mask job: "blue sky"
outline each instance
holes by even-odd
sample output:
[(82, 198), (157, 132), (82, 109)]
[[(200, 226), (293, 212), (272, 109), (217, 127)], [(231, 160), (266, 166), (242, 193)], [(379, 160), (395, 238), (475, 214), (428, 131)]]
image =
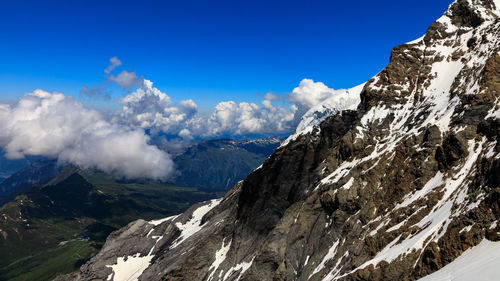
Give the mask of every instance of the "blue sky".
[[(120, 69), (133, 71), (154, 82), (156, 87), (168, 94), (173, 100), (192, 99), (198, 104), (201, 112), (210, 112), (213, 105), (226, 100), (258, 102), (262, 97), (258, 95), (270, 92), (283, 96), (290, 92), (304, 77), (319, 81), (334, 89), (355, 86), (372, 77), (388, 63), (391, 47), (420, 37), (432, 22), (446, 10), (451, 0), (361, 1), (269, 1), (1, 1), (0, 10), (0, 101), (12, 102), (25, 93), (40, 88), (49, 91), (59, 91), (76, 97), (89, 106), (106, 107), (114, 100), (89, 100), (78, 95), (82, 86), (101, 85), (106, 79), (103, 72), (112, 56), (117, 56), (123, 63)], [(113, 88), (113, 97), (120, 97), (126, 94), (117, 88)]]

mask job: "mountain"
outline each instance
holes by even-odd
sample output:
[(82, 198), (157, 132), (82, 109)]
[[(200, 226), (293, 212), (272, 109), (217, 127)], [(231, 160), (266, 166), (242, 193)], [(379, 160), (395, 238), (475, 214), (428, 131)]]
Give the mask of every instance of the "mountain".
[(26, 167), (35, 162), (42, 159), (42, 157), (34, 156), (30, 156), (26, 158), (22, 159), (15, 159), (17, 160), (7, 159), (4, 155), (3, 157), (4, 152), (0, 152), (0, 180), (5, 179), (12, 175), (14, 173), (21, 169)]
[(57, 166), (57, 160), (39, 160), (25, 167), (8, 177), (0, 183), (0, 206), (16, 197), (19, 194), (29, 189), (35, 185), (43, 185), (51, 179), (55, 177), (62, 168)]
[[(213, 140), (196, 143), (174, 157), (177, 171), (174, 183), (163, 183), (146, 180), (117, 180), (101, 172), (82, 169), (71, 166), (59, 166), (56, 160), (43, 159), (32, 163), (27, 160), (23, 163), (27, 166), (6, 178), (0, 185), (0, 280), (49, 280), (59, 274), (74, 271), (100, 248), (109, 233), (138, 218), (154, 219), (179, 213), (196, 203), (217, 197), (222, 195), (221, 191), (237, 183), (263, 162), (280, 145), (280, 139), (276, 138), (251, 140)], [(3, 161), (10, 167), (17, 165), (19, 161)]]
[(266, 158), (280, 145), (280, 138), (269, 138), (267, 139), (245, 140), (233, 140), (227, 139), (203, 141), (192, 145), (179, 155), (175, 156), (173, 160), (176, 166), (176, 174), (172, 180), (175, 185), (197, 187), (208, 190), (228, 190), (238, 182), (243, 179), (256, 168), (263, 163)]
[(96, 253), (110, 233), (139, 218), (155, 219), (179, 213), (196, 203), (220, 196), (220, 192), (205, 192), (195, 188), (179, 187), (159, 182), (145, 180), (132, 182), (117, 181), (110, 176), (100, 172), (79, 169), (74, 167), (66, 167), (45, 183), (36, 185), (24, 191), (0, 208), (0, 280), (51, 280), (57, 275), (74, 271), (89, 258)]
[[(56, 280), (389, 280), (416, 280), (428, 276), (426, 280), (459, 279), (490, 280), (500, 274), (498, 264), (500, 236), (500, 143), (500, 0), (457, 0), (451, 4), (446, 13), (431, 25), (424, 37), (392, 49), (389, 65), (359, 89), (360, 104), (351, 110), (331, 110), (331, 116), (320, 115), (322, 120), (304, 119), (297, 132), (244, 180), (236, 185), (222, 198), (195, 205), (182, 214), (159, 221), (138, 220), (111, 234), (100, 252), (73, 274), (60, 277)], [(356, 95), (358, 91), (352, 89), (350, 94)]]
[[(178, 186), (189, 187), (196, 187), (207, 190), (228, 190), (261, 164), (280, 144), (280, 138), (274, 138), (247, 140), (232, 140), (228, 139), (201, 141), (189, 146), (175, 155), (173, 159), (176, 166), (175, 174), (169, 181)], [(0, 157), (0, 175), (9, 175), (0, 179), (0, 205), (8, 202), (34, 185), (42, 185), (54, 177), (64, 166), (58, 166), (57, 160), (49, 159), (41, 159), (33, 157), (22, 160), (10, 160)], [(15, 172), (11, 171), (16, 167), (21, 169)]]

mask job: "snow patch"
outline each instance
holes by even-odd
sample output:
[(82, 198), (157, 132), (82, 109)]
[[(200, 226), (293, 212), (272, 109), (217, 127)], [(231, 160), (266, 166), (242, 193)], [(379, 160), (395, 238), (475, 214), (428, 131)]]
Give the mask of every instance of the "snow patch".
[(176, 216), (172, 216), (165, 218), (157, 220), (152, 220), (147, 223), (154, 225), (155, 226), (162, 224), (162, 223), (167, 221), (171, 221), (177, 218), (180, 215), (174, 215)]
[(229, 269), (227, 273), (224, 275), (223, 280), (224, 281), (228, 279), (231, 275), (232, 273), (240, 271), (239, 275), (238, 276), (235, 280), (236, 281), (238, 281), (241, 277), (251, 266), (255, 257), (254, 256), (250, 262), (244, 262), (240, 263)]
[(444, 194), (442, 198), (424, 218), (416, 224), (422, 230), (411, 236), (401, 241), (399, 236), (390, 243), (372, 259), (366, 262), (352, 272), (358, 269), (364, 268), (371, 264), (376, 266), (381, 261), (391, 262), (400, 256), (415, 250), (419, 250), (424, 248), (432, 241), (438, 241), (441, 236), (445, 233), (450, 221), (453, 219), (452, 206), (460, 200), (458, 189), (462, 187), (466, 192), (467, 186), (463, 184), (467, 176), (474, 171), (472, 168), (482, 149), (483, 141), (474, 149), (475, 144), (474, 140), (469, 142), (469, 154), (467, 160), (460, 170), (456, 174), (454, 178), (445, 180)]
[(178, 221), (175, 225), (181, 232), (180, 236), (174, 241), (170, 248), (171, 249), (175, 248), (184, 241), (200, 230), (202, 229), (201, 222), (204, 215), (219, 204), (222, 199), (215, 199), (210, 201), (210, 203), (202, 206), (197, 209), (193, 212), (190, 220), (183, 224)]
[(320, 264), (316, 267), (310, 276), (311, 277), (325, 268), (325, 264), (335, 256), (337, 249), (338, 246), (340, 241), (338, 239), (330, 248), (327, 253), (324, 257)]
[(306, 258), (305, 263), (304, 261), (304, 265), (305, 267), (308, 263), (310, 257), (309, 254)]
[(403, 202), (402, 202), (397, 205), (396, 204), (395, 210), (406, 207), (410, 205), (414, 202), (424, 197), (437, 187), (438, 187), (443, 184), (444, 184), (443, 175), (441, 172), (437, 172), (437, 174), (427, 182), (423, 188), (419, 190), (412, 194), (406, 195), (403, 200)]
[(459, 231), (459, 233), (466, 232), (470, 232), (472, 228), (473, 225), (468, 225), (470, 226), (467, 226), (463, 228)]
[(424, 39), (425, 35), (423, 36), (422, 36), (414, 40), (407, 43), (405, 44), (412, 45), (410, 44), (415, 44), (419, 43)]
[(140, 253), (131, 256), (121, 257), (117, 258), (116, 264), (112, 265), (107, 265), (105, 266), (112, 269), (112, 273), (108, 276), (107, 281), (137, 281), (141, 274), (149, 267), (150, 263), (154, 256), (152, 253), (156, 245), (164, 236), (153, 236), (152, 238), (156, 240), (155, 244), (146, 256), (140, 256)]
[(439, 270), (423, 278), (419, 279), (419, 281), (443, 281), (447, 280), (460, 281), (467, 281), (471, 280), (480, 281), (498, 280), (498, 276), (500, 276), (500, 242), (493, 242), (485, 239), (479, 244), (466, 251), (452, 262)]
[(345, 184), (340, 188), (348, 190), (349, 189), (352, 187), (354, 180), (354, 179), (355, 178), (351, 177), (346, 184)]
[(336, 264), (333, 268), (322, 280), (323, 281), (329, 281), (336, 280), (340, 273), (340, 269), (339, 266), (341, 262), (345, 257), (349, 255), (349, 251), (345, 251), (347, 252), (338, 260)]
[(497, 226), (497, 221), (495, 221), (490, 225), (489, 229), (495, 229)]
[(458, 29), (459, 28), (452, 24), (451, 19), (449, 16), (445, 15), (443, 16), (436, 21), (446, 26), (447, 27), (446, 32), (448, 33), (452, 33), (458, 30)]
[(213, 279), (213, 275), (221, 264), (223, 263), (226, 258), (226, 256), (230, 248), (232, 241), (231, 239), (227, 245), (225, 245), (225, 239), (223, 239), (222, 245), (220, 249), (216, 251), (215, 256), (215, 260), (212, 264), (209, 269), (210, 274), (208, 280), (209, 281)]

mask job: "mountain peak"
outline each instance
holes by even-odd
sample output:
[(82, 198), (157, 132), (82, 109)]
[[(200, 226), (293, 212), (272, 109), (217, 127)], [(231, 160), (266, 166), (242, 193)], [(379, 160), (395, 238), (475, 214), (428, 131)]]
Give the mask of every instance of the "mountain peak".
[[(140, 258), (149, 259), (138, 268), (142, 280), (415, 280), (441, 269), (470, 248), (475, 255), (484, 251), (485, 245), (500, 243), (500, 208), (497, 201), (500, 191), (500, 143), (500, 21), (498, 17), (498, 1), (474, 1), (458, 0), (453, 3), (443, 17), (433, 23), (424, 38), (393, 48), (389, 65), (373, 78), (359, 88), (359, 99), (340, 109), (321, 105), (307, 113), (297, 131), (258, 168), (222, 199), (196, 206), (180, 216), (166, 219), (159, 224), (138, 229), (132, 224), (111, 237), (101, 252), (71, 278), (75, 280), (98, 278), (112, 280), (125, 272), (117, 265)], [(125, 242), (145, 246), (116, 254), (115, 246)], [(486, 280), (486, 276), (477, 276), (478, 280)], [(125, 237), (118, 237), (122, 233), (131, 233)]]
[[(448, 10), (442, 18), (438, 22), (449, 25), (448, 28), (453, 28), (450, 25), (460, 28), (476, 28), (485, 22), (497, 19), (500, 15), (500, 1), (496, 0), (457, 0), (451, 4)], [(450, 22), (447, 22), (448, 18)]]

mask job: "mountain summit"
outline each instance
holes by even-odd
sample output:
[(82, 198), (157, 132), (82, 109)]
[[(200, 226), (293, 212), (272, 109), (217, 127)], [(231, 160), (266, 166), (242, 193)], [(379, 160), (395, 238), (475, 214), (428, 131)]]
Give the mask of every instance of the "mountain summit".
[(266, 160), (262, 166), (237, 185), (223, 198), (194, 206), (181, 215), (158, 221), (136, 221), (111, 234), (101, 252), (80, 268), (80, 272), (60, 280), (398, 280), (416, 280), (428, 275), (428, 280), (440, 280), (438, 276), (451, 276), (462, 273), (464, 264), (468, 265), (466, 272), (478, 280), (485, 280), (500, 273), (498, 266), (500, 238), (500, 160), (498, 139), (500, 135), (500, 0), (456, 0), (439, 20), (433, 23), (424, 37), (393, 49), (389, 65), (357, 91), (349, 91), (354, 95), (359, 93), (360, 105), (354, 110), (330, 110), (330, 117), (319, 114), (323, 121), (305, 120), (312, 127), (298, 133)]

